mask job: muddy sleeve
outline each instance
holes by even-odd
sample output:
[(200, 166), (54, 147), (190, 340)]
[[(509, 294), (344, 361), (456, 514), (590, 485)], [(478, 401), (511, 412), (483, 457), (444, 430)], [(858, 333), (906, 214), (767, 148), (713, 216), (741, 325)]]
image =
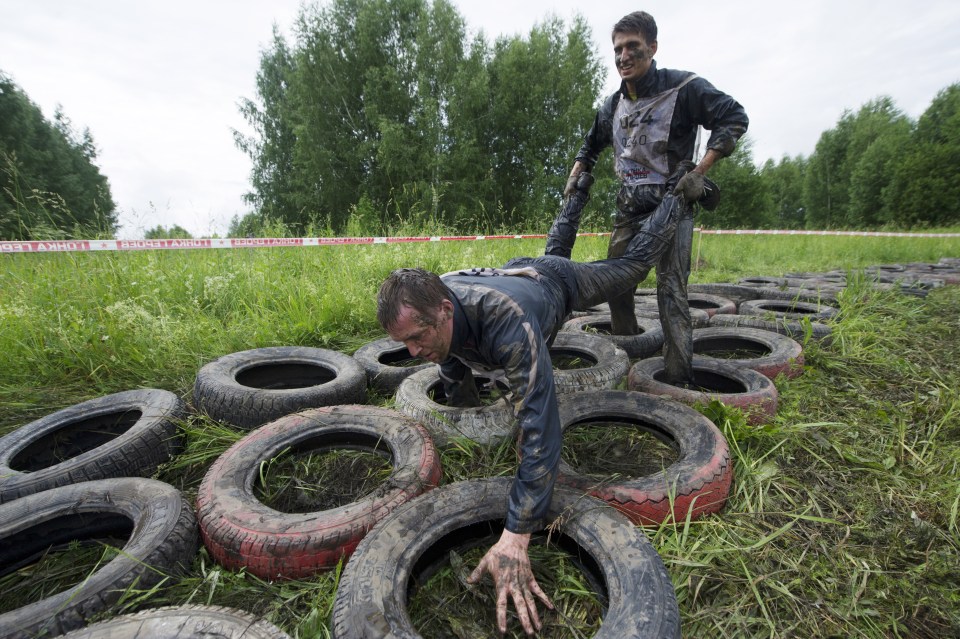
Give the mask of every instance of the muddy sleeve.
[(584, 142), (575, 159), (585, 164), (588, 171), (593, 169), (602, 151), (612, 144), (613, 126), (613, 117), (616, 106), (618, 94), (614, 94), (607, 98), (596, 114), (593, 124), (584, 138)]
[(718, 151), (725, 157), (732, 153), (738, 141), (747, 130), (749, 122), (745, 109), (733, 98), (717, 89), (705, 79), (697, 78), (688, 85), (687, 97), (689, 101), (687, 107), (695, 124), (699, 124), (711, 132), (706, 148)]
[(510, 494), (505, 527), (512, 532), (521, 533), (533, 532), (545, 525), (544, 519), (551, 500), (559, 463), (561, 443), (561, 432), (551, 359), (546, 341), (536, 320), (529, 316), (510, 314), (503, 317), (497, 331), (496, 349), (514, 396), (514, 409), (521, 432), (520, 461)]

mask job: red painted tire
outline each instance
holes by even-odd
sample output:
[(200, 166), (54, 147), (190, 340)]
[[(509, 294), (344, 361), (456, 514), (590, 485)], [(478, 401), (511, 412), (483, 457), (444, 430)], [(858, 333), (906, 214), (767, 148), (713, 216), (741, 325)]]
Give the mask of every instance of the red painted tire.
[[(204, 543), (216, 561), (230, 569), (244, 569), (264, 579), (305, 577), (335, 566), (342, 558), (350, 555), (367, 531), (399, 505), (436, 486), (441, 476), (440, 462), (432, 441), (423, 427), (392, 410), (367, 406), (336, 406), (308, 410), (282, 418), (253, 431), (230, 448), (213, 464), (201, 483), (197, 499), (198, 519)], [(325, 511), (308, 513), (284, 513), (268, 507), (256, 499), (252, 491), (262, 463), (289, 449), (301, 451), (341, 449), (360, 450), (390, 455), (394, 470), (380, 488), (352, 503)]]
[(732, 477), (732, 464), (727, 443), (723, 435), (709, 419), (693, 409), (673, 401), (634, 391), (605, 391), (564, 396), (559, 401), (561, 427), (564, 431), (577, 426), (582, 427), (592, 422), (619, 421), (636, 426), (669, 443), (679, 450), (679, 458), (664, 470), (653, 475), (599, 483), (594, 479), (580, 475), (568, 464), (561, 459), (558, 483), (586, 492), (611, 504), (637, 524), (652, 525), (698, 517), (719, 511), (723, 507), (729, 493)]
[(790, 378), (797, 377), (803, 373), (804, 360), (801, 345), (789, 337), (770, 331), (758, 329), (738, 327), (712, 327), (693, 330), (693, 349), (695, 354), (722, 360), (729, 364), (755, 370), (772, 379), (781, 373)]
[(632, 366), (628, 375), (627, 389), (670, 398), (690, 406), (697, 404), (707, 405), (715, 399), (728, 406), (739, 408), (744, 414), (750, 424), (764, 424), (775, 416), (778, 404), (778, 390), (771, 379), (752, 369), (730, 366), (720, 361), (696, 356), (693, 360), (693, 381), (699, 388), (687, 389), (664, 382), (665, 364), (662, 356), (639, 361)]

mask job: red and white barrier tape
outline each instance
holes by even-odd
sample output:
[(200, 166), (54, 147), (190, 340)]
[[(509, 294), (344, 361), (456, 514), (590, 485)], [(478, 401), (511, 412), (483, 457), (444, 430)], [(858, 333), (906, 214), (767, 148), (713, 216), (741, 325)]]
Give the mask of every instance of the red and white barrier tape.
[[(395, 237), (290, 238), (233, 238), (118, 240), (0, 241), (0, 253), (38, 253), (61, 252), (118, 251), (251, 248), (389, 244), (427, 242), (523, 239), (545, 239), (545, 234), (524, 235), (486, 235)], [(796, 235), (885, 237), (950, 238), (960, 237), (960, 233), (924, 233), (833, 231), (779, 230), (721, 230), (695, 229), (702, 234), (727, 235)], [(579, 237), (607, 237), (610, 233), (580, 233)]]

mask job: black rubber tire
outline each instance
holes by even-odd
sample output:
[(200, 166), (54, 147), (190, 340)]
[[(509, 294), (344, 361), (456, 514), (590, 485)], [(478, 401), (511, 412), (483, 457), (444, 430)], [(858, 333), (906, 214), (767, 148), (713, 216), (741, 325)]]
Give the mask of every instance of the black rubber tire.
[(186, 605), (157, 608), (119, 616), (67, 633), (62, 639), (290, 639), (290, 636), (274, 625), (246, 611), (218, 606)]
[[(385, 395), (392, 395), (404, 379), (415, 372), (434, 366), (434, 364), (412, 356), (404, 344), (387, 337), (370, 342), (362, 346), (354, 352), (353, 357), (362, 367), (366, 373), (369, 386), (379, 393)], [(413, 362), (423, 362), (415, 366)]]
[(739, 314), (748, 316), (771, 317), (781, 319), (799, 319), (808, 318), (812, 321), (832, 320), (839, 315), (839, 309), (830, 305), (799, 301), (790, 301), (771, 299), (747, 300), (739, 306)]
[[(371, 532), (360, 546), (342, 574), (334, 605), (331, 635), (336, 639), (364, 639), (378, 637), (413, 639), (421, 636), (411, 623), (407, 610), (408, 592), (418, 579), (423, 581), (446, 564), (449, 550), (495, 542), (503, 525), (505, 506), (512, 481), (509, 477), (458, 482), (439, 489), (400, 508)], [(662, 561), (644, 534), (624, 517), (598, 501), (558, 486), (554, 492), (548, 516), (552, 521), (549, 541), (581, 554), (583, 570), (592, 572), (590, 583), (604, 584), (609, 605), (596, 639), (680, 638), (680, 617), (673, 586)]]
[(355, 358), (332, 350), (302, 347), (268, 347), (228, 354), (203, 366), (197, 374), (193, 394), (196, 407), (212, 418), (245, 429), (251, 429), (289, 414), (305, 409), (332, 405), (365, 403), (367, 375)]
[(187, 406), (172, 392), (156, 389), (126, 391), (94, 399), (61, 410), (30, 423), (0, 438), (0, 503), (59, 486), (85, 481), (127, 476), (152, 476), (159, 466), (180, 452), (183, 443), (178, 431), (178, 422), (187, 416)]
[(627, 386), (629, 390), (644, 392), (652, 395), (670, 398), (690, 406), (707, 405), (715, 399), (726, 405), (738, 408), (744, 413), (748, 423), (756, 425), (769, 422), (776, 414), (778, 403), (778, 392), (772, 380), (760, 373), (751, 369), (727, 365), (721, 361), (707, 358), (695, 357), (692, 362), (693, 380), (700, 389), (687, 389), (664, 382), (665, 364), (663, 357), (655, 357), (636, 362), (630, 369)]
[(727, 283), (698, 283), (698, 284), (688, 284), (688, 294), (693, 293), (701, 293), (721, 296), (732, 300), (738, 305), (743, 301), (749, 299), (758, 299), (760, 296), (755, 287), (751, 287)]
[[(800, 321), (783, 319), (767, 320), (755, 316), (733, 315), (716, 315), (710, 319), (710, 327), (741, 327), (767, 330), (790, 337), (802, 344), (807, 337), (807, 330), (806, 323)], [(832, 326), (823, 323), (810, 321), (809, 325), (810, 329), (810, 338), (827, 345), (832, 339)]]
[(575, 356), (590, 362), (590, 366), (572, 369), (554, 369), (554, 382), (558, 394), (613, 388), (625, 378), (630, 366), (630, 360), (628, 354), (614, 343), (603, 336), (579, 332), (559, 332), (550, 347), (551, 356)]
[(786, 278), (782, 277), (762, 276), (751, 276), (739, 279), (737, 284), (741, 286), (756, 287), (766, 287), (770, 288), (783, 287), (787, 286)]
[(129, 536), (121, 552), (93, 572), (82, 582), (64, 591), (0, 615), (0, 626), (4, 639), (58, 635), (83, 626), (87, 620), (119, 601), (127, 588), (135, 584), (137, 589), (148, 590), (162, 581), (186, 573), (198, 549), (197, 525), (191, 504), (174, 487), (155, 480), (143, 478), (116, 478), (58, 487), (0, 505), (0, 571), (6, 574), (35, 561), (50, 548), (73, 541), (117, 535)]
[(753, 369), (772, 379), (783, 373), (788, 379), (802, 375), (804, 359), (801, 345), (792, 338), (769, 331), (742, 327), (729, 328), (725, 327), (709, 327), (693, 330), (693, 349), (695, 354), (711, 358), (710, 352), (737, 350), (749, 352), (752, 356), (737, 358), (717, 358), (731, 365)]
[(758, 296), (754, 299), (767, 299), (787, 301), (795, 301), (818, 304), (827, 304), (836, 306), (839, 303), (837, 295), (841, 289), (831, 288), (817, 289), (783, 288), (785, 289), (757, 287), (756, 291)]
[[(198, 490), (197, 513), (203, 540), (212, 557), (228, 569), (244, 569), (264, 579), (307, 577), (335, 566), (342, 559), (349, 556), (367, 531), (399, 505), (437, 485), (441, 475), (439, 457), (426, 429), (391, 409), (368, 406), (336, 406), (309, 410), (284, 417), (251, 432), (221, 455), (207, 472)], [(330, 450), (346, 449), (372, 452), (389, 457), (393, 467), (391, 474), (376, 490), (346, 505), (320, 512), (294, 513), (280, 512), (261, 503), (252, 493), (262, 464), (284, 451)]]
[(737, 312), (737, 305), (732, 299), (717, 295), (696, 292), (688, 293), (688, 302), (691, 310), (695, 309), (702, 310), (707, 313), (709, 318), (717, 314), (733, 314)]
[(652, 475), (626, 479), (616, 478), (606, 482), (583, 476), (561, 458), (558, 483), (592, 495), (612, 505), (639, 525), (656, 525), (671, 521), (683, 522), (688, 516), (696, 518), (719, 511), (724, 505), (728, 496), (732, 479), (732, 465), (728, 445), (723, 435), (709, 419), (697, 411), (675, 401), (635, 391), (605, 391), (564, 396), (559, 400), (561, 427), (564, 432), (579, 425), (602, 421), (615, 421), (633, 424), (675, 448), (679, 454), (678, 459), (662, 471)]
[(598, 335), (614, 344), (626, 352), (631, 359), (648, 357), (659, 351), (663, 347), (664, 333), (659, 320), (650, 318), (641, 317), (637, 319), (641, 332), (636, 335), (614, 335), (610, 333), (611, 327), (611, 317), (609, 313), (597, 313), (570, 319), (563, 324), (560, 332), (582, 332), (595, 331)]
[[(395, 396), (395, 409), (426, 427), (437, 446), (446, 448), (455, 438), (464, 438), (484, 445), (497, 443), (512, 436), (516, 420), (511, 405), (503, 395), (488, 405), (464, 408), (448, 405), (434, 400), (434, 394), (443, 392), (438, 366), (409, 375), (400, 385)], [(479, 387), (485, 378), (475, 377)]]

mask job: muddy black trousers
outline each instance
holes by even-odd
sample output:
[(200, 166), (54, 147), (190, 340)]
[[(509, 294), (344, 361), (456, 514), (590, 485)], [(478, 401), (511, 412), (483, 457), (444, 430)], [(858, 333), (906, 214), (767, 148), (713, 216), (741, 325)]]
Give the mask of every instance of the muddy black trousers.
[[(637, 187), (623, 187), (618, 196), (618, 213), (608, 247), (608, 259), (590, 263), (576, 263), (579, 293), (575, 308), (579, 311), (606, 301), (610, 304), (612, 329), (615, 334), (626, 335), (639, 333), (635, 310), (634, 292), (636, 287), (655, 265), (657, 272), (657, 297), (659, 314), (665, 337), (664, 346), (665, 372), (668, 381), (676, 383), (693, 381), (692, 368), (693, 342), (687, 288), (690, 271), (694, 218), (694, 210), (661, 184)], [(570, 255), (579, 225), (579, 208), (575, 207), (578, 219), (561, 219), (569, 209), (565, 207), (551, 229), (547, 242), (547, 256)]]

